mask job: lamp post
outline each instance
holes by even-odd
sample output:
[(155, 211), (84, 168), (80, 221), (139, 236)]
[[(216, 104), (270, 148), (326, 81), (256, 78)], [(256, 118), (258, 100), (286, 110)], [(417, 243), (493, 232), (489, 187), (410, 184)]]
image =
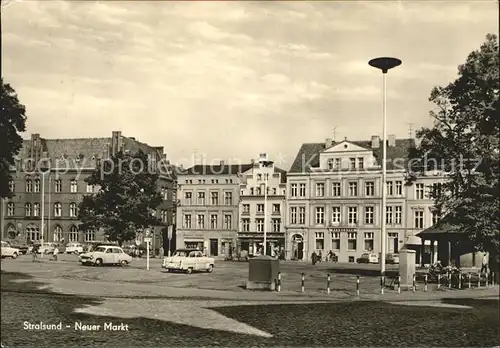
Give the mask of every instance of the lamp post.
[(383, 75), (383, 147), (382, 170), (382, 180), (381, 225), (381, 253), (380, 268), (381, 276), (385, 276), (386, 238), (386, 219), (387, 191), (386, 185), (387, 179), (387, 170), (386, 166), (387, 156), (387, 126), (386, 103), (386, 77), (388, 70), (401, 65), (402, 61), (396, 58), (388, 57), (380, 57), (369, 60), (369, 65), (382, 71)]

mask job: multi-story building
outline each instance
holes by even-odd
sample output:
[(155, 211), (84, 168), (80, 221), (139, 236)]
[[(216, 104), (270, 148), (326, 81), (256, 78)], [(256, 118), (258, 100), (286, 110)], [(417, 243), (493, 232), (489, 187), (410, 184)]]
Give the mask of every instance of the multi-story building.
[(439, 217), (432, 215), (433, 202), (426, 193), (427, 188), (444, 180), (442, 175), (419, 177), (413, 185), (407, 185), (406, 178), (409, 148), (415, 145), (413, 139), (397, 139), (390, 134), (387, 141), (387, 201), (386, 210), (382, 215), (381, 208), (382, 180), (382, 145), (379, 136), (373, 136), (371, 141), (352, 141), (345, 140), (337, 143), (328, 138), (325, 143), (313, 143), (303, 144), (288, 174), (287, 185), (287, 258), (309, 259), (313, 252), (325, 254), (332, 250), (339, 258), (339, 262), (354, 262), (362, 253), (371, 251), (378, 253), (381, 247), (381, 218), (386, 218), (386, 252), (397, 252), (404, 245), (411, 248), (413, 244), (420, 246), (420, 239), (414, 235), (429, 226)]
[[(88, 242), (105, 240), (102, 231), (79, 231), (78, 211), (79, 203), (84, 195), (95, 193), (98, 188), (86, 184), (85, 180), (95, 169), (98, 162), (119, 151), (129, 151), (134, 152), (140, 149), (149, 155), (155, 170), (159, 170), (160, 178), (158, 184), (164, 198), (156, 213), (161, 220), (163, 226), (156, 226), (155, 230), (159, 232), (163, 227), (174, 223), (175, 177), (170, 169), (164, 166), (168, 163), (162, 147), (153, 147), (138, 141), (133, 138), (123, 136), (120, 131), (113, 131), (111, 137), (76, 139), (46, 139), (37, 134), (32, 134), (31, 139), (23, 141), (23, 146), (16, 158), (16, 163), (12, 173), (13, 180), (9, 184), (14, 197), (2, 200), (2, 225), (2, 238), (12, 239), (20, 236), (23, 240), (54, 242), (62, 241), (69, 242)], [(163, 244), (161, 233), (155, 233), (154, 243), (156, 248)], [(42, 227), (42, 215), (45, 220)]]
[(264, 233), (266, 233), (266, 255), (274, 255), (276, 250), (284, 249), (285, 245), (285, 225), (286, 203), (286, 171), (275, 166), (273, 162), (269, 161), (266, 154), (261, 154), (258, 164), (252, 161), (252, 167), (241, 175), (239, 214), (238, 250), (245, 250), (252, 254), (258, 254), (263, 247)]
[(196, 165), (183, 171), (178, 174), (177, 233), (177, 246), (203, 250), (210, 256), (222, 256), (228, 254), (230, 248), (235, 247), (237, 241), (238, 225), (238, 212), (240, 188), (240, 175), (252, 168), (253, 164), (227, 164), (222, 161), (216, 165)]

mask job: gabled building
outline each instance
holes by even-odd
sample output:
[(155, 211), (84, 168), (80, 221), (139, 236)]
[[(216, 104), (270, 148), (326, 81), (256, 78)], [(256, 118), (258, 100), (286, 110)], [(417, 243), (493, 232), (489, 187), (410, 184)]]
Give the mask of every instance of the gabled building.
[(373, 136), (371, 141), (351, 141), (347, 140), (335, 142), (328, 138), (324, 143), (310, 143), (302, 145), (288, 174), (287, 185), (287, 258), (310, 259), (312, 252), (321, 253), (324, 257), (330, 250), (339, 257), (339, 262), (353, 262), (365, 252), (380, 253), (381, 243), (381, 218), (386, 218), (387, 227), (386, 252), (396, 254), (403, 245), (420, 249), (420, 239), (414, 236), (432, 223), (431, 213), (433, 202), (427, 197), (428, 187), (440, 181), (443, 177), (420, 178), (411, 186), (406, 185), (406, 167), (408, 163), (408, 149), (415, 145), (413, 139), (397, 139), (390, 134), (387, 141), (387, 212), (381, 212), (382, 176), (382, 144), (379, 136)]

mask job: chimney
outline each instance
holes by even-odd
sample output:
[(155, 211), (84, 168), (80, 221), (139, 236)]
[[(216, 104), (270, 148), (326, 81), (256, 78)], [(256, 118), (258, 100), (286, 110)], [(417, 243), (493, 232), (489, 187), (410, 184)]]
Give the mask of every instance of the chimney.
[(390, 134), (389, 136), (388, 134), (388, 146), (391, 147), (395, 147), (396, 145), (396, 136), (394, 134)]
[(260, 153), (259, 158), (259, 162), (264, 162), (268, 160), (268, 157), (267, 153)]
[(254, 165), (255, 165), (255, 159), (251, 159), (251, 164)]
[(130, 139), (135, 141), (137, 139), (134, 137), (130, 137)]
[(380, 147), (380, 140), (379, 136), (375, 135), (371, 137), (371, 145), (373, 149), (376, 149)]
[(333, 139), (331, 138), (327, 138), (325, 142), (325, 149), (328, 149), (332, 147), (333, 145)]

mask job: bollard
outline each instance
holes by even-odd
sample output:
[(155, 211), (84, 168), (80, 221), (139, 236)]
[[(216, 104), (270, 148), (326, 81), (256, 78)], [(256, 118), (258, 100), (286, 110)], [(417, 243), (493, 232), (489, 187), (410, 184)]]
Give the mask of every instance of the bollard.
[(416, 274), (413, 274), (413, 284), (412, 291), (415, 292), (416, 292)]
[(301, 292), (304, 292), (305, 289), (304, 288), (305, 279), (305, 275), (306, 274), (302, 273), (301, 278)]
[(458, 278), (458, 289), (460, 290), (462, 287), (462, 275), (461, 271), (459, 271)]
[(488, 287), (489, 278), (488, 273), (485, 273), (485, 287)]
[(495, 286), (493, 285), (495, 285), (495, 273), (493, 272), (491, 272), (491, 285)]
[(383, 296), (384, 293), (384, 289), (385, 279), (383, 278), (386, 278), (382, 275), (380, 279), (380, 291)]
[(330, 277), (330, 274), (328, 274), (327, 277), (327, 294), (330, 294), (330, 279), (331, 281)]
[(358, 275), (356, 278), (356, 296), (359, 296), (360, 294), (360, 279)]
[(426, 292), (428, 289), (428, 276), (429, 275), (425, 274), (424, 279), (424, 291)]
[(468, 287), (470, 290), (471, 286), (471, 274), (469, 271), (468, 276)]
[(399, 295), (401, 292), (401, 278), (402, 277), (398, 276), (397, 283), (397, 291)]
[(482, 274), (478, 273), (478, 280), (477, 287), (480, 288), (481, 286), (481, 275)]
[(278, 272), (277, 277), (277, 291), (280, 292), (281, 290), (281, 272)]
[(452, 287), (452, 280), (451, 273), (448, 273), (448, 277), (447, 275), (448, 281), (448, 288), (451, 289)]
[(440, 283), (441, 277), (440, 273), (439, 275), (438, 273), (437, 280), (437, 288), (439, 289), (441, 285)]

